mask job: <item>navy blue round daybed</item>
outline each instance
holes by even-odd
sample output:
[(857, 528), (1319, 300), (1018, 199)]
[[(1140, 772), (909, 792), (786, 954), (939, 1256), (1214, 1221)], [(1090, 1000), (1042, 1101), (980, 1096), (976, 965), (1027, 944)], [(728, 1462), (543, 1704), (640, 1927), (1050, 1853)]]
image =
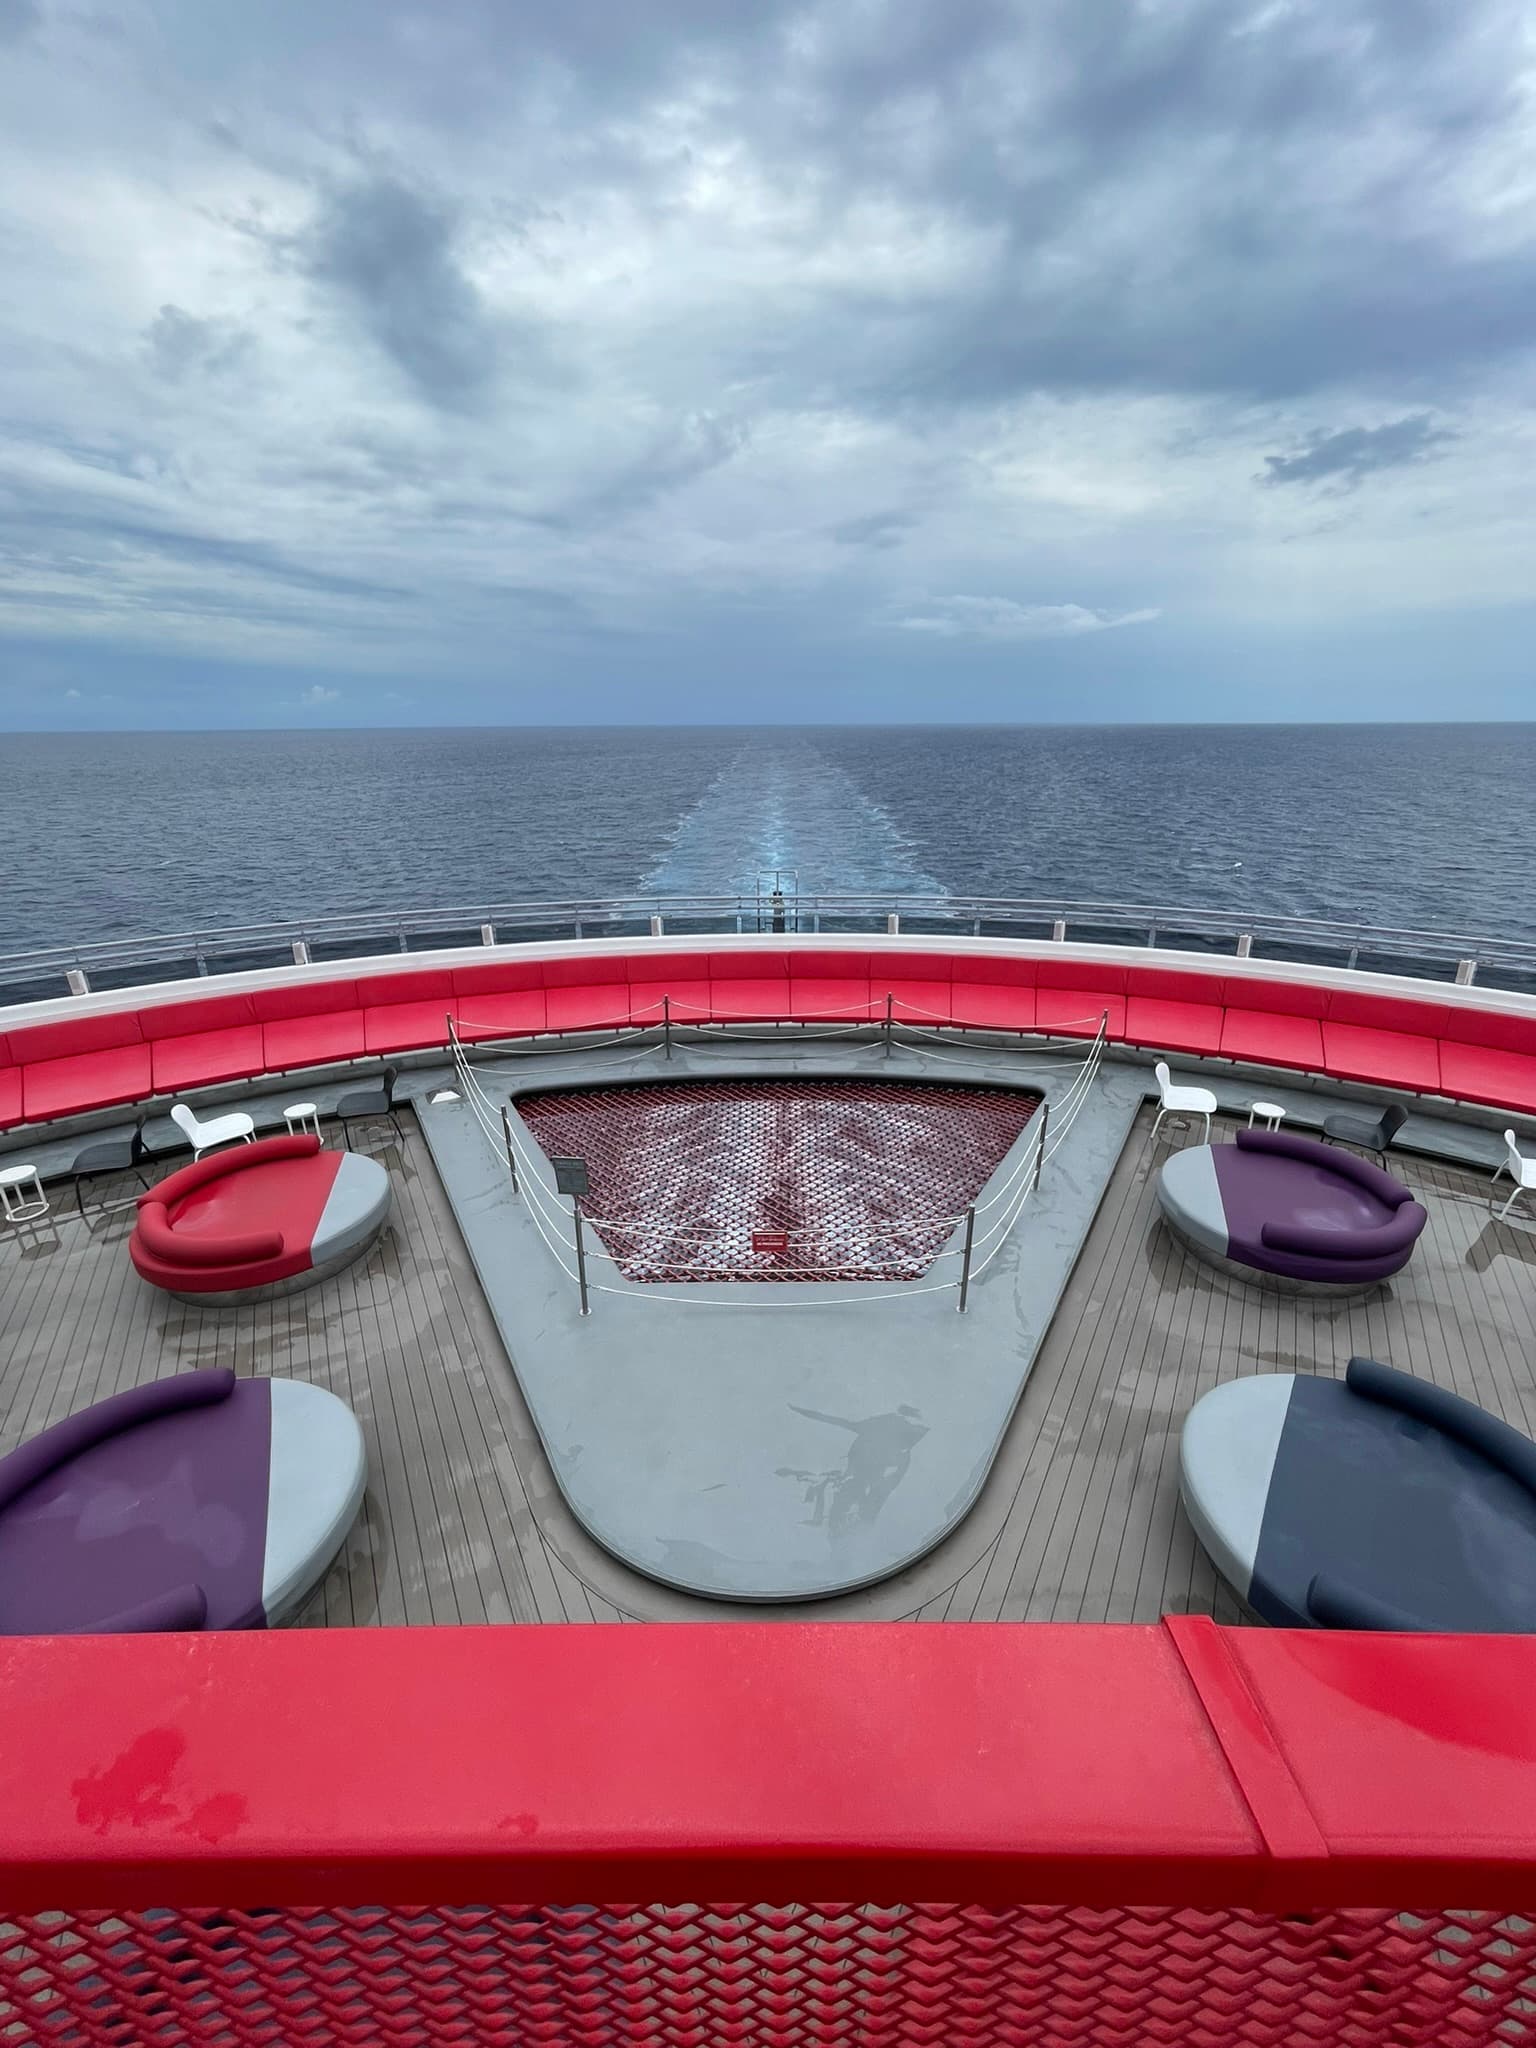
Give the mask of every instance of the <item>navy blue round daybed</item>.
[(1255, 1375), (1222, 1384), (1200, 1399), (1186, 1418), (1181, 1443), (1181, 1493), (1193, 1526), (1221, 1573), (1258, 1616), (1282, 1626), (1456, 1632), (1536, 1632), (1536, 1444), (1503, 1421), (1442, 1388), (1368, 1359), (1353, 1358), (1343, 1380), (1306, 1375)]

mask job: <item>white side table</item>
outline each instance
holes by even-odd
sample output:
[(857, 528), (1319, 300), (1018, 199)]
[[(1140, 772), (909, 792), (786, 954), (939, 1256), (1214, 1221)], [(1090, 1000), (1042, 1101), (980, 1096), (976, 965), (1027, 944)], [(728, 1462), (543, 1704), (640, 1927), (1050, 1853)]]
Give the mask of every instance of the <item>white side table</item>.
[(0, 1207), (7, 1222), (18, 1222), (48, 1214), (49, 1202), (33, 1163), (18, 1163), (0, 1169)]
[(1286, 1111), (1283, 1106), (1268, 1101), (1255, 1101), (1250, 1108), (1248, 1119), (1248, 1127), (1253, 1128), (1256, 1118), (1263, 1120), (1264, 1126), (1268, 1131), (1276, 1131), (1286, 1116)]
[(300, 1101), (286, 1106), (283, 1112), (288, 1134), (293, 1135), (312, 1131), (317, 1138), (323, 1140), (317, 1105), (311, 1101)]

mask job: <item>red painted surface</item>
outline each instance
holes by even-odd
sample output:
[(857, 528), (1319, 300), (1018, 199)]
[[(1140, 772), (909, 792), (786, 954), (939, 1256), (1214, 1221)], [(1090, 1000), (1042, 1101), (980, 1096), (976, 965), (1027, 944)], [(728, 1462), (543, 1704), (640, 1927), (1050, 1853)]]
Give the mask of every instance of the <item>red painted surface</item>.
[[(743, 1624), (663, 1627), (290, 1631), (267, 1637), (13, 1639), (0, 1643), (0, 1809), (6, 1817), (0, 1909), (265, 1900), (603, 1896), (916, 1897), (1197, 1904), (1266, 1909), (1412, 1897), (1533, 1903), (1536, 1872), (1536, 1640), (1225, 1630), (1200, 1617), (1155, 1626)], [(212, 1804), (241, 1818), (213, 1836), (199, 1820)]]
[[(369, 1631), (9, 1641), (0, 1646), (0, 1800), (7, 1851), (0, 1883), (0, 2031), (20, 2041), (167, 2048), (204, 2044), (676, 2044), (1005, 2044), (1100, 2048), (1493, 2043), (1529, 2038), (1536, 1845), (1536, 1641), (1232, 1632), (1190, 1617), (1156, 1627), (762, 1625)], [(966, 1904), (550, 1904), (607, 1900), (963, 1900)]]
[(450, 1012), (471, 1040), (656, 1024), (667, 996), (676, 1021), (832, 1024), (891, 1013), (903, 1023), (1092, 1037), (1106, 1018), (1109, 1038), (1187, 1057), (1230, 1058), (1536, 1114), (1536, 1017), (1373, 991), (1159, 966), (1043, 956), (752, 948), (495, 960), (469, 967), (415, 969), (79, 1017), (12, 1029), (0, 1042), (0, 1128), (123, 1104), (161, 1093), (366, 1056), (447, 1046)]
[(135, 1269), (153, 1284), (183, 1292), (217, 1292), (270, 1284), (310, 1268), (313, 1240), (343, 1156), (326, 1150), (312, 1134), (289, 1134), (234, 1147), (197, 1159), (138, 1198), (138, 1219), (128, 1247)]

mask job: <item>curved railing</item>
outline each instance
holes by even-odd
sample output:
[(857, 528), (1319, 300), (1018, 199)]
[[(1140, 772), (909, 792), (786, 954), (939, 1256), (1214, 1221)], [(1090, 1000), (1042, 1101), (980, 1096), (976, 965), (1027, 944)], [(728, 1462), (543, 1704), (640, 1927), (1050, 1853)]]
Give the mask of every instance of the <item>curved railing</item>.
[(1481, 978), (1514, 988), (1536, 988), (1536, 942), (1326, 919), (1288, 917), (1178, 905), (1047, 898), (829, 894), (784, 896), (723, 893), (714, 895), (581, 898), (357, 912), (39, 947), (0, 956), (0, 988), (16, 1001), (132, 980), (170, 980), (307, 960), (338, 960), (483, 942), (487, 944), (663, 934), (880, 932), (1057, 939), (1230, 953), (1471, 983)]

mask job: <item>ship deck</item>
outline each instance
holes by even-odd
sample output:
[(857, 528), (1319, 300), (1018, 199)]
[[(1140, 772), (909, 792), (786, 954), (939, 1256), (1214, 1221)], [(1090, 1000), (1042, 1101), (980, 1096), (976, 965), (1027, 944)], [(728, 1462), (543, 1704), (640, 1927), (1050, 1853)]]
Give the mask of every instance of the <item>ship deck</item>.
[[(1236, 1284), (1199, 1265), (1168, 1233), (1156, 1214), (1152, 1178), (1169, 1136), (1153, 1148), (1149, 1110), (1133, 1128), (978, 1503), (952, 1535), (909, 1570), (868, 1590), (814, 1603), (750, 1609), (671, 1592), (619, 1564), (586, 1535), (561, 1500), (421, 1132), (405, 1114), (402, 1140), (379, 1152), (396, 1182), (395, 1219), (371, 1257), (319, 1289), (212, 1315), (142, 1285), (125, 1257), (132, 1209), (77, 1218), (65, 1192), (40, 1224), (0, 1233), (0, 1308), (6, 1333), (0, 1391), (0, 1452), (91, 1401), (169, 1372), (217, 1364), (311, 1379), (335, 1389), (360, 1416), (372, 1473), (366, 1503), (341, 1557), (298, 1617), (298, 1626), (760, 1618), (1149, 1621), (1168, 1611), (1243, 1618), (1195, 1540), (1177, 1502), (1177, 1431), (1192, 1402), (1213, 1383), (1242, 1373), (1293, 1369), (1339, 1372), (1356, 1351), (1414, 1370), (1536, 1434), (1536, 1225), (1494, 1220), (1487, 1177), (1408, 1155), (1391, 1163), (1427, 1205), (1431, 1221), (1408, 1269), (1370, 1299), (1343, 1305)], [(90, 1187), (87, 1205), (133, 1188)]]

